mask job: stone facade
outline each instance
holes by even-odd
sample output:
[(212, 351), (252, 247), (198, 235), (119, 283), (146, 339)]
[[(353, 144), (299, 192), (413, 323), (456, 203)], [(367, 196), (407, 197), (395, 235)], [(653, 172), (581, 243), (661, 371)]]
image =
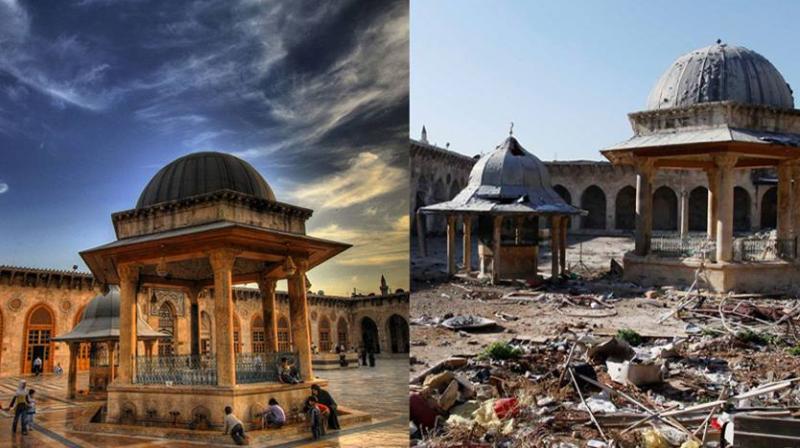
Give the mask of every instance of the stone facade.
[[(633, 232), (634, 227), (636, 175), (631, 167), (610, 165), (607, 161), (546, 161), (554, 189), (569, 203), (588, 211), (589, 215), (570, 221), (571, 233), (598, 234), (627, 234)], [(411, 180), (411, 214), (421, 207), (451, 199), (466, 185), (471, 169), (477, 159), (429, 144), (427, 141), (411, 139), (410, 146)], [(707, 206), (708, 180), (705, 172), (659, 169), (655, 177), (654, 184), (653, 222), (655, 231), (679, 231), (684, 219), (689, 231), (704, 232), (707, 228)], [(742, 232), (776, 228), (777, 192), (775, 173), (770, 170), (737, 170), (735, 174), (734, 231)], [(431, 234), (444, 234), (446, 227), (443, 218), (425, 216), (425, 226)]]
[[(50, 371), (59, 362), (66, 373), (69, 369), (69, 351), (66, 344), (50, 342), (44, 339), (69, 332), (78, 322), (84, 306), (101, 291), (91, 274), (87, 273), (4, 266), (0, 266), (0, 376), (10, 376), (30, 373), (32, 367), (25, 353), (48, 349), (52, 355), (47, 357), (45, 371)], [(356, 348), (364, 344), (364, 338), (377, 340), (380, 355), (408, 352), (408, 293), (403, 291), (392, 293), (385, 291), (385, 295), (342, 297), (308, 294), (312, 339), (314, 346), (321, 348), (329, 342), (331, 349), (339, 342)], [(153, 329), (169, 332), (175, 336), (170, 347), (157, 348), (153, 351), (162, 352), (170, 350), (178, 354), (190, 354), (190, 305), (188, 296), (179, 290), (156, 288), (143, 288), (138, 295), (139, 310)], [(257, 288), (239, 287), (234, 289), (235, 303), (235, 325), (237, 329), (238, 350), (245, 353), (256, 351), (262, 342), (263, 326), (261, 322), (261, 294)], [(213, 350), (214, 324), (213, 304), (208, 289), (200, 294), (199, 306), (201, 319), (201, 349)], [(289, 299), (285, 292), (277, 292), (279, 322), (285, 320), (287, 327), (280, 330), (288, 341), (292, 332), (288, 329)], [(88, 359), (79, 360), (79, 370), (88, 370)], [(402, 323), (406, 329), (404, 334), (393, 324)], [(144, 347), (140, 342), (140, 353), (144, 353)], [(202, 345), (205, 338), (208, 345)]]

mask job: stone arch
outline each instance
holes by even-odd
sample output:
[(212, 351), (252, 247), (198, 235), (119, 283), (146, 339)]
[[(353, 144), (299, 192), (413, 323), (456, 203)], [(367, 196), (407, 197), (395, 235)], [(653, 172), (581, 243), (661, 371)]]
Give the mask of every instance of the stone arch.
[(739, 232), (748, 232), (751, 228), (751, 219), (750, 215), (751, 205), (751, 198), (749, 192), (744, 188), (737, 185), (734, 189), (734, 199), (733, 211), (734, 217), (733, 226), (733, 230)]
[(213, 324), (212, 320), (207, 312), (204, 309), (201, 313), (200, 326), (200, 350), (203, 355), (210, 355), (214, 351), (213, 338)]
[(349, 330), (347, 322), (344, 317), (340, 317), (337, 322), (337, 345), (344, 345), (345, 349), (349, 348)]
[(210, 429), (211, 425), (211, 411), (206, 407), (201, 405), (194, 408), (191, 413), (192, 419), (190, 425), (190, 429), (205, 430)]
[(332, 348), (331, 325), (330, 320), (325, 316), (321, 316), (318, 327), (318, 334), (319, 350), (321, 353), (325, 353), (330, 352)]
[(584, 190), (581, 196), (581, 207), (590, 213), (586, 216), (582, 217), (581, 222), (581, 228), (586, 229), (605, 229), (606, 225), (606, 196), (602, 189), (596, 185), (591, 185)]
[(52, 339), (55, 334), (55, 313), (49, 306), (43, 303), (39, 303), (30, 309), (25, 321), (24, 342), (24, 347), (22, 353), (23, 360), (22, 367), (22, 373), (31, 373), (33, 360), (37, 357), (41, 358), (43, 362), (42, 365), (45, 372), (52, 371), (54, 352), (54, 343)]
[(653, 192), (653, 205), (652, 226), (653, 230), (670, 231), (674, 231), (678, 230), (678, 199), (676, 194), (673, 189), (667, 186), (661, 186)]
[(636, 191), (633, 186), (628, 185), (619, 190), (615, 199), (615, 228), (618, 230), (635, 230), (635, 221)]
[(363, 347), (369, 352), (370, 350), (374, 353), (380, 353), (380, 347), (378, 327), (374, 320), (365, 316), (360, 321), (362, 340)]
[(566, 203), (571, 205), (572, 204), (572, 200), (571, 195), (567, 188), (562, 185), (558, 184), (553, 187), (553, 188)]
[(254, 315), (251, 321), (251, 349), (252, 353), (266, 353), (266, 345), (265, 334), (264, 321), (260, 314), (254, 314)]
[(170, 356), (175, 355), (177, 325), (176, 312), (174, 306), (168, 301), (164, 301), (158, 309), (159, 324), (158, 322), (158, 331), (170, 335), (169, 339), (160, 339), (157, 344), (158, 346), (158, 356)]
[[(77, 360), (77, 371), (88, 371), (90, 366), (91, 350), (92, 343), (88, 342), (84, 342), (79, 345)], [(82, 321), (86, 306), (85, 304), (79, 308), (74, 317), (73, 328), (77, 326)]]
[(289, 320), (284, 316), (279, 316), (277, 323), (278, 347), (279, 352), (287, 352), (291, 351), (291, 336)]
[(402, 316), (394, 314), (386, 321), (387, 333), (389, 336), (389, 340), (392, 353), (409, 353), (409, 330), (407, 321)]
[(777, 227), (777, 187), (773, 186), (766, 190), (762, 196), (761, 202), (760, 225), (762, 229), (768, 228), (773, 229)]
[(136, 405), (129, 401), (125, 401), (120, 407), (120, 423), (130, 425), (136, 424), (138, 420), (138, 416), (137, 409)]
[(707, 231), (708, 225), (708, 189), (703, 186), (698, 186), (690, 191), (689, 195), (688, 214), (689, 212), (688, 221), (689, 231)]

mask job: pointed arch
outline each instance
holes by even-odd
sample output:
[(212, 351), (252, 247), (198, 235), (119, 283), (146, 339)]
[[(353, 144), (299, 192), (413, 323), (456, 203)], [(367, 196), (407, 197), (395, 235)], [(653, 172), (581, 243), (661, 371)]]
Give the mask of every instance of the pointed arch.
[(692, 189), (689, 195), (689, 231), (707, 231), (708, 223), (708, 188), (701, 186), (695, 187), (697, 188)]
[(615, 228), (618, 230), (635, 230), (635, 216), (636, 194), (635, 187), (628, 185), (619, 190), (615, 199)]
[(653, 230), (674, 231), (678, 230), (678, 200), (677, 195), (673, 189), (667, 186), (661, 186), (653, 192), (653, 199), (652, 226)]
[(330, 321), (327, 317), (324, 316), (320, 319), (318, 327), (319, 339), (319, 351), (322, 353), (330, 352), (332, 348), (331, 327)]
[(251, 324), (251, 349), (252, 353), (266, 353), (266, 343), (265, 336), (264, 321), (260, 314), (255, 314), (252, 319)]
[(213, 351), (213, 322), (209, 314), (204, 309), (201, 313), (200, 326), (200, 350), (203, 355), (209, 356)]
[(241, 321), (237, 313), (234, 312), (233, 316), (234, 330), (233, 328), (234, 348), (234, 354), (241, 354), (242, 344), (242, 338)]
[(337, 323), (337, 343), (343, 346), (347, 349), (349, 346), (349, 331), (347, 322), (344, 317), (340, 317)]
[(24, 347), (22, 353), (23, 360), (22, 365), (22, 373), (31, 373), (33, 360), (38, 357), (42, 358), (44, 371), (52, 371), (54, 348), (54, 342), (51, 340), (55, 333), (55, 313), (49, 306), (43, 303), (39, 303), (29, 310), (25, 320), (24, 343)]
[(586, 229), (606, 229), (606, 211), (607, 207), (606, 200), (606, 196), (602, 189), (596, 185), (591, 185), (585, 189), (581, 196), (581, 208), (588, 211), (588, 215), (581, 218), (581, 228)]
[(287, 352), (291, 351), (291, 336), (290, 327), (288, 319), (284, 316), (280, 315), (278, 318), (277, 328), (278, 340), (278, 350), (281, 352)]
[(158, 341), (158, 356), (171, 356), (175, 354), (176, 326), (176, 313), (174, 308), (169, 301), (164, 301), (159, 308), (158, 311), (159, 322), (158, 327), (159, 332), (167, 334), (171, 337), (167, 339), (162, 339)]

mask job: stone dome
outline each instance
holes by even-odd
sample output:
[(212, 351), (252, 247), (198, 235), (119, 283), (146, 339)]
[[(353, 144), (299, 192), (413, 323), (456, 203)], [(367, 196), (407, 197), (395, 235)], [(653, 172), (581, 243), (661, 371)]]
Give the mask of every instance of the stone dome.
[(794, 109), (794, 101), (791, 89), (775, 66), (760, 54), (744, 47), (724, 44), (719, 41), (716, 44), (690, 52), (678, 58), (662, 76), (650, 93), (647, 103), (647, 110), (654, 110), (690, 106), (695, 104), (722, 101), (731, 101), (745, 104), (767, 106), (784, 109)]
[[(534, 155), (526, 151), (514, 137), (509, 137), (491, 153), (480, 159), (474, 166), (469, 177), (469, 185), (478, 187), (476, 192), (477, 196), (489, 199), (504, 200), (502, 199), (515, 200), (532, 192), (538, 192), (553, 191), (548, 170), (544, 163)], [(562, 201), (554, 191), (555, 200)]]
[(232, 155), (218, 152), (198, 152), (181, 157), (170, 163), (157, 172), (142, 192), (135, 208), (142, 208), (161, 203), (224, 190), (230, 190), (266, 200), (275, 201), (275, 197), (269, 185), (252, 165)]

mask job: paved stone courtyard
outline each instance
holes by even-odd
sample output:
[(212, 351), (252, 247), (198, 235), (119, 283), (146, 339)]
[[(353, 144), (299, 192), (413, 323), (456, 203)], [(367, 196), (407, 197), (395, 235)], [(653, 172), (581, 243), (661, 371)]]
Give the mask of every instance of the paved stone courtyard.
[[(320, 372), (321, 376), (329, 380), (331, 393), (338, 402), (346, 406), (371, 413), (373, 417), (372, 422), (333, 433), (312, 444), (310, 439), (291, 440), (285, 439), (258, 446), (291, 447), (307, 446), (312, 447), (393, 447), (408, 446), (408, 413), (407, 398), (408, 360), (402, 359), (379, 359), (375, 368), (365, 368)], [(210, 446), (206, 444), (189, 441), (179, 441), (150, 437), (135, 437), (119, 435), (104, 435), (79, 432), (71, 429), (71, 424), (90, 403), (74, 402), (66, 398), (66, 378), (51, 376), (28, 379), (30, 387), (37, 390), (37, 412), (35, 429), (26, 436), (11, 433), (12, 414), (6, 410), (19, 381), (18, 377), (0, 378), (0, 401), (4, 410), (0, 412), (0, 448), (11, 447), (84, 447), (88, 448), (112, 446), (116, 447), (135, 448), (167, 446), (176, 448)], [(80, 375), (78, 389), (85, 388), (88, 376)]]

